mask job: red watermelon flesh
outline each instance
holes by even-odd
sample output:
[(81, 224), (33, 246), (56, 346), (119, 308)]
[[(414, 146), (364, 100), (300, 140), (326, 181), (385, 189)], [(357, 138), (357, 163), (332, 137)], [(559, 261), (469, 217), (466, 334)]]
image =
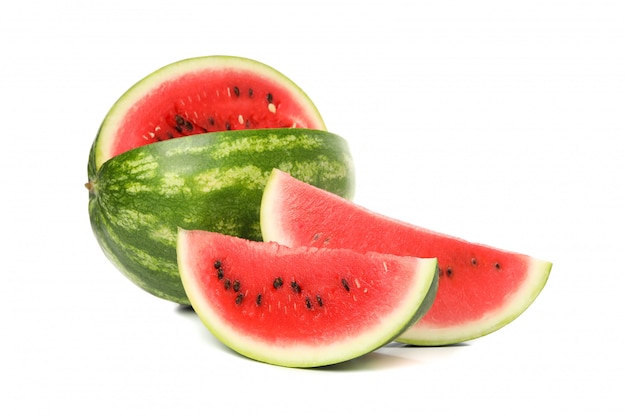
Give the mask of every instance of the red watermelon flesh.
[(385, 344), (412, 325), (432, 305), (438, 281), (436, 260), (371, 253), (363, 254), (345, 249), (305, 248), (289, 248), (273, 243), (256, 242), (212, 232), (180, 229), (177, 247), (179, 269), (185, 290), (193, 308), (213, 334), (232, 349), (253, 359), (284, 366), (309, 367), (333, 364), (365, 354)]
[(520, 315), (535, 299), (546, 283), (551, 267), (551, 263), (520, 254), (470, 242), (386, 217), (319, 189), (303, 183), (276, 169), (271, 176), (264, 193), (261, 210), (261, 226), (264, 240), (294, 247), (302, 245), (331, 248), (349, 248), (360, 252), (374, 251), (405, 256), (434, 257), (438, 258), (440, 279), (438, 293), (431, 309), (418, 323), (397, 339), (403, 342), (419, 345), (443, 345), (461, 342), (491, 333), (507, 324)]
[(278, 71), (260, 62), (242, 57), (220, 56), (208, 56), (188, 59), (170, 64), (152, 73), (131, 87), (113, 106), (104, 120), (97, 137), (95, 163), (97, 169), (107, 160), (130, 149), (173, 138), (217, 131), (272, 128), (304, 128), (327, 130), (317, 109), (310, 99), (295, 83)]

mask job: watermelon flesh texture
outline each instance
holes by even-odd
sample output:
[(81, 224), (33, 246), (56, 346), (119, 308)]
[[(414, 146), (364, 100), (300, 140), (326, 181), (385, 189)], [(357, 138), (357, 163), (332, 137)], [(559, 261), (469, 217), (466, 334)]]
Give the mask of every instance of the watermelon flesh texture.
[(389, 342), (420, 318), (430, 306), (436, 292), (438, 277), (436, 260), (371, 253), (363, 254), (345, 249), (306, 248), (289, 248), (277, 244), (252, 241), (213, 232), (179, 229), (177, 246), (178, 263), (184, 287), (192, 306), (204, 323), (218, 339), (235, 351), (255, 360), (288, 367), (314, 367), (338, 363), (366, 354)]
[(299, 181), (279, 170), (274, 170), (269, 179), (263, 197), (261, 208), (261, 228), (264, 240), (294, 247), (305, 246), (336, 248), (349, 248), (361, 252), (374, 251), (405, 256), (434, 257), (438, 258), (440, 279), (438, 293), (431, 309), (419, 322), (399, 337), (398, 341), (416, 345), (446, 345), (470, 340), (490, 333), (509, 323), (521, 314), (534, 300), (543, 288), (548, 278), (552, 264), (532, 257), (462, 240), (455, 237), (435, 232), (384, 216)]
[(94, 147), (94, 164), (96, 170), (107, 160), (130, 149), (156, 142), (192, 135), (217, 131), (272, 128), (304, 128), (327, 130), (318, 110), (309, 98), (295, 83), (278, 71), (260, 62), (242, 57), (222, 56), (207, 56), (187, 59), (170, 64), (149, 75), (134, 85), (114, 104), (102, 123)]

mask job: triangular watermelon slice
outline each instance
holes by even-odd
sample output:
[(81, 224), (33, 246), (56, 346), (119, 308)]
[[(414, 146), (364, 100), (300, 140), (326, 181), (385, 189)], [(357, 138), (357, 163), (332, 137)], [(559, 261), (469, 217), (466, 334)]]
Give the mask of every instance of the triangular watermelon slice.
[(473, 339), (490, 333), (508, 324), (528, 308), (546, 284), (552, 264), (532, 257), (466, 241), (409, 224), (378, 214), (342, 198), (297, 180), (278, 170), (273, 170), (265, 189), (261, 209), (261, 227), (264, 240), (277, 242), (290, 247), (307, 246), (334, 248), (349, 248), (360, 252), (373, 251), (404, 256), (437, 257), (439, 264), (440, 281), (438, 293), (431, 309), (419, 322), (399, 337), (397, 341), (417, 345), (448, 345)]
[(346, 249), (290, 248), (273, 243), (258, 242), (212, 232), (179, 229), (177, 249), (180, 273), (185, 290), (193, 308), (212, 333), (226, 345), (245, 356), (264, 362), (289, 367), (313, 367), (338, 363), (370, 352), (392, 340), (413, 324), (429, 309), (435, 296), (438, 278), (436, 260), (373, 253), (363, 254)]

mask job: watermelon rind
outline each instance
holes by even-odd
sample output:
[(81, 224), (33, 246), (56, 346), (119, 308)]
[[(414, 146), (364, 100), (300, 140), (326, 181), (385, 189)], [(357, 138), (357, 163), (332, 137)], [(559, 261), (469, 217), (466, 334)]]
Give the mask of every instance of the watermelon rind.
[[(215, 337), (231, 349), (246, 357), (265, 363), (286, 367), (305, 368), (320, 367), (340, 363), (362, 356), (387, 344), (412, 325), (427, 311), (437, 289), (438, 276), (437, 260), (433, 258), (426, 259), (374, 253), (364, 254), (345, 249), (289, 248), (274, 243), (247, 241), (237, 238), (242, 244), (237, 246), (239, 252), (248, 255), (248, 250), (263, 249), (263, 256), (248, 256), (248, 268), (256, 274), (271, 269), (276, 256), (295, 255), (308, 258), (306, 263), (314, 268), (316, 264), (332, 258), (323, 256), (331, 252), (339, 253), (349, 263), (361, 264), (361, 259), (372, 259), (380, 264), (400, 260), (411, 267), (410, 285), (403, 287), (402, 298), (398, 300), (372, 299), (368, 300), (392, 307), (385, 315), (373, 319), (343, 303), (335, 304), (345, 310), (342, 315), (351, 326), (342, 336), (327, 336), (312, 341), (308, 336), (316, 322), (301, 316), (298, 320), (306, 329), (304, 339), (283, 339), (279, 336), (265, 338), (245, 332), (234, 321), (223, 318), (223, 311), (208, 300), (206, 294), (213, 295), (212, 290), (207, 290), (203, 280), (215, 278), (204, 275), (198, 265), (207, 260), (193, 255), (194, 251), (191, 235), (199, 233), (207, 236), (205, 240), (210, 240), (215, 233), (210, 232), (179, 229), (177, 246), (178, 264), (183, 284), (192, 306), (203, 323)], [(241, 320), (251, 320), (245, 311), (241, 316)], [(275, 326), (274, 322), (264, 320), (262, 325)], [(219, 241), (208, 246), (219, 246)], [(369, 305), (362, 305), (365, 311)]]
[(523, 285), (502, 304), (499, 309), (493, 310), (488, 315), (473, 321), (465, 322), (460, 325), (442, 327), (425, 325), (423, 321), (408, 329), (395, 340), (399, 342), (413, 345), (426, 346), (442, 346), (461, 343), (479, 338), (492, 333), (504, 327), (520, 316), (535, 300), (546, 285), (552, 266), (551, 262), (531, 258), (526, 277), (523, 278)]
[[(443, 322), (438, 315), (431, 320), (437, 304), (422, 319), (396, 339), (400, 342), (413, 345), (438, 346), (455, 344), (475, 339), (494, 332), (510, 323), (522, 314), (536, 299), (545, 286), (552, 268), (551, 262), (524, 255), (465, 241), (454, 237), (431, 231), (381, 215), (349, 201), (291, 180), (288, 175), (275, 169), (269, 179), (263, 195), (261, 207), (261, 227), (264, 240), (277, 242), (287, 246), (299, 246), (304, 245), (330, 247), (342, 247), (362, 251), (373, 250), (401, 255), (438, 257), (442, 268), (443, 258), (463, 256), (459, 253), (438, 253), (430, 249), (434, 242), (448, 242), (465, 253), (484, 250), (503, 259), (512, 260), (525, 267), (509, 278), (518, 283), (499, 299), (492, 298), (478, 301), (489, 306), (482, 315), (474, 314), (472, 305), (468, 305), (469, 294), (459, 296), (463, 303), (446, 305), (445, 309), (455, 316), (456, 321)], [(405, 246), (405, 242), (414, 230), (419, 230), (425, 240), (419, 242), (420, 250)], [(468, 292), (490, 294), (490, 288), (473, 287)], [(313, 223), (310, 218), (315, 213), (321, 213), (319, 223)], [(386, 225), (396, 232), (390, 233), (385, 230)], [(444, 283), (440, 283), (439, 296)], [(359, 236), (356, 240), (351, 236)]]
[[(117, 138), (118, 129), (139, 101), (151, 95), (159, 95), (162, 86), (183, 76), (188, 76), (208, 71), (214, 71), (217, 78), (221, 77), (220, 72), (228, 70), (247, 72), (266, 79), (271, 83), (287, 90), (299, 107), (301, 113), (292, 115), (296, 117), (305, 117), (312, 121), (310, 125), (298, 127), (320, 130), (327, 130), (325, 124), (319, 111), (308, 95), (301, 88), (285, 75), (268, 65), (253, 59), (235, 56), (221, 55), (188, 58), (163, 66), (140, 80), (128, 89), (114, 104), (106, 115), (98, 131), (90, 156), (90, 163), (96, 171), (109, 159), (113, 156), (112, 146)], [(200, 84), (198, 88), (204, 87)]]
[(140, 287), (158, 297), (182, 304), (190, 304), (182, 286), (176, 261), (176, 239), (178, 227), (209, 230), (256, 240), (262, 240), (259, 221), (259, 210), (264, 187), (271, 170), (278, 167), (307, 182), (347, 198), (352, 198), (355, 185), (354, 168), (348, 144), (343, 138), (330, 132), (307, 129), (261, 129), (218, 132), (191, 136), (156, 143), (133, 149), (108, 160), (96, 171), (90, 162), (89, 211), (92, 229), (104, 253), (123, 274)]

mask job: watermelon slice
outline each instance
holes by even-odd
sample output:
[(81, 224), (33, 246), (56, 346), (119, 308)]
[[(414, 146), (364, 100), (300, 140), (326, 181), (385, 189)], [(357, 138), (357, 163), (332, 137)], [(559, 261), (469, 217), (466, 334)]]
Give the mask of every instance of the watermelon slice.
[(273, 243), (258, 242), (207, 231), (179, 229), (177, 248), (179, 270), (185, 290), (193, 308), (210, 331), (227, 346), (245, 356), (263, 362), (289, 367), (316, 367), (345, 361), (370, 352), (392, 340), (417, 321), (432, 304), (436, 291), (438, 279), (436, 260), (371, 253), (363, 254), (346, 249), (290, 248)]
[(431, 309), (419, 322), (396, 339), (401, 342), (417, 345), (447, 345), (474, 339), (492, 332), (511, 322), (530, 306), (546, 284), (552, 264), (549, 262), (483, 245), (476, 244), (399, 221), (373, 212), (342, 198), (302, 182), (279, 170), (274, 170), (267, 183), (261, 205), (261, 227), (264, 240), (277, 242), (290, 247), (307, 246), (334, 248), (349, 248), (361, 252), (374, 251), (404, 256), (437, 257), (439, 264), (440, 281), (438, 293)]

